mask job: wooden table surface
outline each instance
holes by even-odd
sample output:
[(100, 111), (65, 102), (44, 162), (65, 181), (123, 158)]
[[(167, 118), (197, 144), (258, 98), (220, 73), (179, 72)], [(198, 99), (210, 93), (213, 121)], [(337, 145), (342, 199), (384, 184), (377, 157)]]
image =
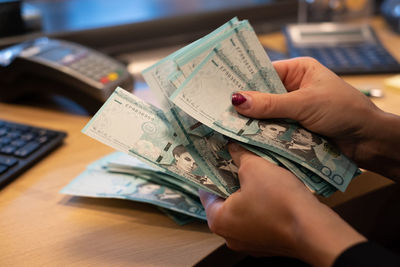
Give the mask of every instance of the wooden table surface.
[[(198, 222), (183, 226), (177, 225), (154, 207), (150, 205), (121, 200), (73, 197), (60, 194), (59, 191), (85, 169), (88, 164), (114, 150), (84, 135), (80, 131), (91, 117), (85, 116), (73, 115), (44, 108), (0, 103), (0, 118), (66, 131), (68, 135), (63, 145), (0, 191), (0, 266), (160, 266), (191, 266), (225, 243), (223, 239), (211, 233), (205, 223)], [(385, 92), (385, 98), (373, 100), (380, 107), (389, 112), (400, 114), (400, 94), (383, 89), (383, 80), (391, 75), (346, 76), (343, 78), (357, 87), (370, 88), (382, 88)], [(334, 206), (391, 183), (388, 179), (369, 173), (365, 173), (351, 183), (346, 193), (339, 193), (328, 199), (322, 200), (329, 205)], [(379, 18), (374, 23), (380, 37), (390, 51), (400, 60), (400, 37), (390, 32)], [(284, 46), (284, 39), (280, 33), (261, 36), (261, 41), (278, 50)], [(146, 96), (146, 91), (138, 90), (137, 95)]]
[(140, 265), (185, 266), (192, 265), (223, 244), (222, 239), (210, 233), (205, 223), (194, 223), (184, 226), (177, 225), (154, 207), (149, 205), (121, 200), (81, 198), (63, 195), (58, 192), (85, 169), (89, 163), (113, 151), (112, 149), (84, 135), (80, 131), (87, 122), (89, 117), (69, 115), (69, 114), (21, 106), (0, 104), (0, 117), (19, 122), (66, 131), (68, 135), (63, 145), (13, 182), (0, 191), (0, 261), (0, 266), (49, 266), (80, 265), (115, 266)]

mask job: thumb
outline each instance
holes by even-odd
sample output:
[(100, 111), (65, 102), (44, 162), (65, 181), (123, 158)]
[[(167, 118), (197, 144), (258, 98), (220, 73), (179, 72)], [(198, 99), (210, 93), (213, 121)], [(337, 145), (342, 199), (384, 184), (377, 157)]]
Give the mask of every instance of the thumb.
[(305, 99), (309, 97), (301, 90), (298, 90), (283, 94), (272, 94), (253, 91), (245, 91), (238, 93), (232, 94), (232, 102), (237, 112), (245, 116), (259, 119), (278, 118), (286, 118), (300, 121), (301, 118), (309, 102)]
[(223, 199), (213, 194), (200, 189), (199, 190), (199, 196), (202, 204), (206, 212), (207, 220), (209, 224), (209, 225), (213, 225), (219, 211), (223, 205), (224, 201)]

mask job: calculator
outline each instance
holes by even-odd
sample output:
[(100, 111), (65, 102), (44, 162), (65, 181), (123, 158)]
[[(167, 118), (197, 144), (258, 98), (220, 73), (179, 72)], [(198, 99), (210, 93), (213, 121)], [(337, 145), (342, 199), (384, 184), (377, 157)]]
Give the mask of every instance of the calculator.
[(284, 32), (287, 44), (289, 57), (311, 56), (333, 71), (338, 74), (363, 74), (386, 73), (396, 73), (400, 72), (400, 64), (385, 48), (379, 40), (372, 27), (367, 24), (322, 23), (309, 23), (305, 24), (289, 24), (284, 28)]

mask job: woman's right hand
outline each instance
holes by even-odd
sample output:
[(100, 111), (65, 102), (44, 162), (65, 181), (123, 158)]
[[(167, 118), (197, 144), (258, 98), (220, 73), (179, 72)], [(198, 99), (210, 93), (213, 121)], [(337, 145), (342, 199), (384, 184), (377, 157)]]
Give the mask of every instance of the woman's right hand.
[(364, 95), (314, 59), (310, 58), (298, 58), (289, 60), (277, 61), (272, 63), (289, 93), (285, 94), (269, 94), (253, 91), (238, 92), (232, 96), (232, 102), (239, 113), (252, 118), (289, 118), (297, 121), (306, 128), (327, 137), (338, 146), (342, 152), (357, 163), (360, 167), (376, 171), (391, 178), (400, 178), (400, 156), (400, 117), (384, 112), (377, 107)]

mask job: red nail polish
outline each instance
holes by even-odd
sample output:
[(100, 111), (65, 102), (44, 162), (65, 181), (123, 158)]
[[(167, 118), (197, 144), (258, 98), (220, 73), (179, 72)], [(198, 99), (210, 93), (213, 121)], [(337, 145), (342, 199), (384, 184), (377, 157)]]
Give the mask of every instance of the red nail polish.
[(237, 106), (243, 104), (247, 100), (242, 94), (238, 93), (235, 93), (233, 94), (231, 99), (232, 105)]

